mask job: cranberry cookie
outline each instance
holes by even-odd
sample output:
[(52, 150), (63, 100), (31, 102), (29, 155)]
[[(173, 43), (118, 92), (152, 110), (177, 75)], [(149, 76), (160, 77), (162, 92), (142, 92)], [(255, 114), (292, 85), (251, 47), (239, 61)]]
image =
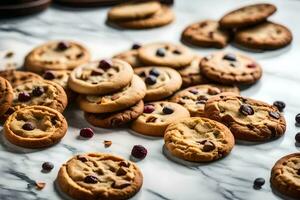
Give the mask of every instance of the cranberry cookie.
[(6, 113), (10, 106), (11, 106), (13, 99), (13, 91), (12, 87), (9, 82), (5, 79), (0, 77), (0, 116), (1, 116)]
[(4, 78), (9, 81), (12, 87), (17, 87), (15, 86), (21, 85), (25, 82), (29, 80), (42, 80), (43, 78), (37, 74), (30, 72), (21, 71), (11, 70), (7, 70), (5, 71), (0, 71), (0, 76)]

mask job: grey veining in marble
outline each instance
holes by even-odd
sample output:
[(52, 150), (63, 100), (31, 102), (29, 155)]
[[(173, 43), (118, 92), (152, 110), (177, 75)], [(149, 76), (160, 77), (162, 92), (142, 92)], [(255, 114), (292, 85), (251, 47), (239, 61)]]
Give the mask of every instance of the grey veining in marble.
[[(108, 130), (96, 128), (96, 136), (89, 140), (81, 140), (77, 138), (80, 128), (89, 126), (80, 111), (73, 106), (65, 114), (68, 120), (69, 126), (68, 133), (60, 143), (50, 148), (39, 150), (26, 150), (10, 145), (1, 135), (0, 140), (0, 200), (56, 200), (64, 198), (55, 190), (54, 182), (60, 165), (76, 153), (96, 151), (115, 153), (129, 159), (132, 146), (136, 144), (142, 144), (150, 151), (146, 159), (138, 163), (144, 175), (144, 184), (142, 190), (132, 199), (147, 200), (219, 200), (223, 199), (250, 200), (267, 200), (280, 199), (280, 197), (272, 192), (269, 184), (270, 172), (273, 165), (280, 157), (293, 152), (299, 152), (300, 148), (295, 146), (294, 137), (295, 133), (300, 131), (294, 124), (294, 116), (300, 112), (299, 90), (300, 86), (300, 48), (299, 43), (300, 29), (299, 25), (300, 19), (300, 1), (292, 0), (276, 0), (268, 2), (276, 4), (278, 8), (277, 13), (270, 19), (288, 26), (292, 30), (294, 37), (293, 45), (280, 50), (260, 53), (243, 51), (229, 45), (226, 50), (240, 51), (257, 59), (263, 67), (264, 71), (263, 78), (257, 84), (242, 91), (242, 95), (259, 99), (271, 103), (277, 99), (286, 102), (287, 106), (284, 112), (287, 122), (287, 132), (282, 138), (268, 143), (255, 145), (237, 144), (230, 155), (224, 159), (210, 164), (195, 165), (185, 162), (179, 162), (171, 158), (163, 151), (163, 139), (145, 138), (132, 133), (126, 129)], [(168, 26), (146, 31), (116, 30), (104, 24), (107, 8), (103, 8), (79, 10), (66, 9), (57, 6), (53, 6), (42, 14), (21, 18), (0, 21), (0, 52), (12, 50), (16, 53), (15, 57), (18, 65), (22, 64), (24, 55), (37, 45), (51, 39), (71, 39), (84, 43), (91, 51), (94, 59), (109, 57), (121, 51), (128, 49), (135, 42), (144, 43), (158, 41), (167, 41), (179, 43), (181, 31), (189, 24), (196, 21), (210, 18), (217, 19), (224, 13), (235, 7), (254, 2), (249, 0), (195, 0), (191, 1), (183, 0), (177, 0), (174, 9), (176, 13), (176, 21)], [(258, 177), (266, 178), (266, 183), (260, 191), (252, 188), (253, 180)], [(41, 173), (41, 166), (44, 161), (52, 161), (56, 167), (49, 173)], [(193, 50), (203, 56), (217, 50), (195, 48)], [(45, 182), (46, 186), (43, 190), (39, 191), (32, 186), (35, 181)], [(109, 148), (104, 148), (103, 140), (111, 140), (114, 144)]]

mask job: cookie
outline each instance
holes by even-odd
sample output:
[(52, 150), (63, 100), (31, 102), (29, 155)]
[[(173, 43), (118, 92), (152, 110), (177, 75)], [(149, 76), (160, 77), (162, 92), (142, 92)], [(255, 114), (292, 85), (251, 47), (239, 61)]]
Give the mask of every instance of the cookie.
[(209, 162), (220, 159), (228, 155), (231, 151), (234, 146), (235, 141), (233, 135), (227, 127), (220, 123), (216, 121), (205, 118), (197, 117), (183, 119), (169, 125), (166, 130), (164, 136), (165, 146), (171, 154), (181, 159), (193, 162)]
[(189, 49), (181, 45), (179, 45), (168, 43), (153, 43), (151, 44), (145, 45), (138, 50), (139, 52), (139, 57), (143, 63), (147, 65), (158, 66), (165, 66), (174, 68), (178, 68), (186, 66), (190, 64), (194, 57), (194, 56)]
[(146, 18), (153, 15), (154, 14), (161, 9), (161, 5), (159, 2), (155, 1), (149, 1), (145, 2), (135, 2), (123, 4), (115, 6), (108, 11), (107, 17), (109, 21), (118, 21), (133, 20)]
[(131, 50), (127, 50), (129, 51), (122, 52), (114, 56), (113, 58), (116, 58), (124, 61), (128, 63), (134, 68), (138, 67), (143, 66), (143, 65), (138, 57), (138, 51), (137, 49), (133, 49)]
[(264, 50), (271, 50), (281, 48), (286, 46), (290, 44), (292, 41), (293, 36), (289, 29), (282, 25), (276, 23), (270, 22), (265, 22), (256, 26), (241, 30), (237, 31), (235, 35), (235, 42), (238, 44), (247, 48), (257, 49)]
[(300, 177), (300, 153), (294, 153), (292, 154), (286, 155), (276, 162), (271, 172), (271, 178), (270, 180), (272, 188), (276, 189), (278, 191), (284, 195), (297, 199), (299, 199), (300, 195), (300, 181), (299, 183)]
[(4, 78), (9, 81), (12, 86), (13, 87), (17, 87), (15, 86), (21, 85), (25, 82), (29, 80), (42, 80), (43, 78), (37, 74), (30, 72), (21, 71), (11, 70), (6, 70), (4, 71), (0, 71), (0, 76)]
[(254, 4), (237, 9), (228, 13), (221, 18), (219, 22), (221, 27), (224, 28), (240, 28), (258, 24), (265, 21), (271, 15), (277, 10), (275, 6), (271, 4)]
[(143, 99), (146, 93), (146, 87), (142, 79), (141, 80), (138, 76), (134, 75), (130, 84), (117, 93), (105, 95), (89, 95), (85, 96), (83, 95), (79, 96), (79, 103), (80, 109), (81, 109), (86, 112), (93, 113), (107, 113), (119, 111), (123, 110), (132, 106), (136, 104), (141, 100)]
[(198, 22), (190, 25), (186, 27), (182, 34), (182, 40), (190, 44), (202, 47), (207, 47), (224, 48), (228, 44), (230, 37), (230, 33), (226, 30), (221, 30), (217, 21), (211, 20), (206, 20), (204, 21)]
[(156, 101), (158, 102), (153, 102), (146, 104), (145, 103), (143, 114), (138, 117), (131, 125), (131, 129), (139, 133), (144, 135), (160, 137), (164, 135), (165, 130), (169, 124), (173, 123), (177, 120), (190, 116), (189, 112), (182, 106), (178, 104), (172, 102), (162, 101)]
[(42, 73), (47, 70), (69, 70), (73, 69), (78, 66), (87, 62), (90, 60), (90, 54), (88, 50), (83, 46), (77, 42), (69, 41), (50, 41), (35, 48), (26, 56), (25, 60), (24, 65), (28, 71), (30, 71), (38, 73)]
[(62, 114), (55, 110), (48, 107), (42, 106), (29, 106), (18, 110), (8, 117), (4, 125), (4, 135), (7, 140), (15, 145), (27, 148), (39, 148), (48, 147), (53, 145), (57, 143), (63, 138), (67, 131), (68, 126), (66, 121)]
[(205, 106), (205, 115), (209, 118), (220, 122), (226, 125), (232, 132), (236, 139), (248, 141), (255, 141), (262, 142), (267, 141), (278, 138), (284, 134), (286, 129), (286, 124), (284, 116), (280, 113), (276, 107), (260, 101), (236, 95), (232, 93), (221, 93), (221, 94), (211, 98), (208, 100)]
[(208, 85), (199, 85), (190, 87), (180, 91), (175, 94), (170, 100), (171, 101), (179, 104), (183, 106), (189, 111), (191, 116), (196, 117), (204, 117), (204, 106), (208, 99), (223, 92), (233, 92), (239, 94), (239, 90), (237, 87), (231, 86), (216, 85), (210, 84), (206, 84)]
[(118, 91), (120, 90), (129, 84), (132, 78), (133, 74), (133, 70), (131, 66), (127, 63), (121, 60), (117, 59), (111, 59), (109, 60), (104, 60), (91, 62), (76, 68), (72, 72), (69, 79), (68, 84), (72, 90), (81, 94), (95, 94), (102, 95)]
[(138, 68), (134, 69), (134, 71), (139, 77), (143, 79), (146, 85), (147, 89), (146, 96), (144, 97), (144, 101), (155, 101), (164, 99), (170, 96), (174, 93), (181, 87), (182, 81), (181, 77), (179, 73), (173, 69), (166, 67), (140, 67), (142, 68)]
[(171, 23), (175, 18), (175, 16), (172, 10), (167, 6), (162, 6), (161, 9), (151, 16), (147, 18), (131, 20), (130, 21), (126, 21), (114, 22), (116, 25), (124, 28), (133, 29), (145, 29), (159, 27), (164, 26)]
[(35, 105), (47, 106), (62, 113), (66, 107), (68, 102), (66, 93), (62, 87), (56, 83), (51, 81), (43, 80), (33, 80), (25, 82), (21, 85), (19, 85), (13, 88), (14, 96), (12, 106), (14, 110), (16, 110), (23, 107)]
[(251, 58), (241, 54), (235, 53), (218, 52), (202, 59), (200, 63), (200, 67), (201, 73), (210, 79), (219, 83), (224, 84), (252, 84), (256, 82), (261, 78), (262, 74), (262, 69), (260, 65), (256, 61)]
[(0, 77), (0, 116), (1, 116), (6, 113), (10, 106), (11, 106), (13, 99), (13, 91), (12, 87), (9, 82), (5, 79)]
[(123, 126), (128, 123), (132, 121), (142, 114), (143, 113), (144, 105), (143, 101), (141, 100), (135, 105), (122, 111), (110, 113), (102, 113), (98, 114), (90, 113), (85, 112), (84, 116), (87, 121), (94, 126), (104, 128), (114, 128)]
[(60, 189), (69, 196), (77, 200), (81, 200), (85, 199), (92, 200), (125, 200), (134, 196), (140, 189), (143, 183), (143, 176), (137, 165), (132, 162), (111, 154), (101, 153), (89, 153), (87, 154), (79, 155), (75, 156), (62, 165), (58, 173), (56, 181)]

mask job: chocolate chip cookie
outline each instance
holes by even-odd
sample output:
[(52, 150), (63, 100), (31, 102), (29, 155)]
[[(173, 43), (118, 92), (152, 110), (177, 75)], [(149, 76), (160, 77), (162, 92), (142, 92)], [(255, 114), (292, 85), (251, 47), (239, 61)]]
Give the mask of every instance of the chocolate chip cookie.
[(220, 159), (228, 155), (234, 146), (235, 141), (233, 135), (227, 127), (220, 123), (216, 121), (205, 118), (195, 117), (183, 119), (169, 125), (166, 130), (164, 137), (165, 145), (168, 150), (173, 155), (180, 158), (188, 161), (197, 162), (208, 162)]
[(69, 41), (50, 41), (35, 48), (26, 56), (24, 66), (30, 71), (38, 73), (42, 73), (47, 70), (69, 70), (73, 69), (78, 66), (87, 62), (90, 60), (90, 54), (88, 50), (83, 46), (77, 42)]
[(138, 166), (131, 162), (115, 155), (102, 153), (87, 153), (89, 154), (77, 155), (70, 159), (67, 163), (63, 164), (58, 173), (57, 180), (58, 185), (62, 191), (71, 197), (77, 200), (87, 199), (92, 200), (124, 200), (129, 199), (139, 191), (143, 183), (143, 176)]
[(173, 122), (182, 118), (189, 117), (190, 115), (188, 111), (182, 106), (178, 104), (171, 102), (161, 101), (157, 101), (159, 102), (153, 102), (145, 104), (143, 114), (138, 117), (135, 121), (133, 121), (131, 128), (135, 131), (143, 135), (156, 136), (160, 137), (164, 135), (165, 130), (169, 124)]
[(228, 44), (230, 37), (230, 33), (226, 30), (221, 30), (217, 21), (211, 20), (206, 20), (200, 22), (194, 23), (185, 28), (185, 29), (182, 34), (182, 40), (190, 44), (202, 47), (208, 47), (223, 48)]
[(146, 95), (144, 98), (145, 101), (155, 101), (164, 99), (170, 96), (174, 93), (181, 87), (182, 81), (181, 77), (179, 73), (173, 69), (166, 67), (140, 67), (142, 68), (138, 68), (134, 69), (134, 71), (139, 77), (143, 79), (146, 85), (147, 89)]
[(0, 116), (1, 116), (6, 113), (10, 106), (11, 106), (13, 99), (13, 91), (12, 87), (9, 82), (5, 79), (1, 77), (0, 78)]
[(220, 19), (219, 23), (222, 28), (239, 28), (246, 27), (252, 25), (258, 24), (265, 21), (271, 15), (277, 10), (275, 6), (271, 4), (254, 4), (237, 9), (228, 13)]
[(300, 197), (300, 153), (294, 153), (283, 157), (279, 160), (276, 163), (272, 169), (270, 182), (272, 187), (281, 193), (289, 197), (291, 197), (297, 199)]
[(81, 95), (79, 98), (79, 105), (82, 110), (86, 112), (93, 113), (108, 113), (123, 110), (136, 104), (141, 100), (143, 99), (146, 93), (146, 87), (142, 79), (135, 75), (134, 75), (132, 80), (131, 83), (120, 91), (116, 93), (105, 95), (85, 95), (87, 96)]
[(286, 124), (284, 116), (280, 113), (276, 107), (260, 101), (244, 97), (239, 96), (232, 93), (221, 93), (221, 94), (211, 98), (208, 100), (205, 106), (205, 115), (209, 118), (220, 122), (226, 125), (232, 132), (236, 139), (248, 141), (257, 141), (262, 142), (267, 141), (278, 138), (284, 134), (286, 129)]
[(29, 148), (39, 148), (48, 147), (53, 145), (58, 142), (63, 138), (66, 133), (68, 125), (65, 119), (62, 114), (55, 110), (48, 107), (42, 106), (29, 106), (18, 110), (8, 117), (4, 125), (4, 135), (8, 141), (18, 146)]
[(249, 57), (241, 54), (235, 53), (218, 52), (213, 54), (202, 59), (200, 63), (200, 67), (201, 73), (210, 79), (219, 83), (224, 84), (252, 84), (256, 82), (261, 78), (262, 74), (262, 69), (260, 65), (256, 61)]
[(17, 87), (15, 86), (21, 85), (25, 82), (29, 80), (42, 80), (43, 78), (37, 74), (30, 72), (21, 71), (11, 70), (6, 70), (4, 71), (0, 71), (0, 76), (4, 78), (9, 81), (12, 87)]
[(70, 76), (68, 83), (69, 86), (72, 90), (81, 94), (89, 94), (102, 95), (115, 92), (120, 90), (129, 84), (132, 78), (133, 74), (133, 70), (131, 66), (127, 63), (121, 60), (117, 59), (108, 59), (106, 60), (96, 61), (88, 63), (84, 65), (80, 66), (73, 70)]
[(136, 49), (132, 49), (124, 52), (122, 52), (118, 54), (113, 57), (114, 58), (120, 59), (128, 63), (134, 68), (143, 66), (143, 65), (139, 58), (138, 57), (138, 50)]

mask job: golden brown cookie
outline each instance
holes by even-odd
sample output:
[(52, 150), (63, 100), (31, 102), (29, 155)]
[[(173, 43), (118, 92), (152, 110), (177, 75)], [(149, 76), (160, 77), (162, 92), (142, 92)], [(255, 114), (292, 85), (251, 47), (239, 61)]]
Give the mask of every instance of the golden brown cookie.
[(7, 111), (11, 105), (13, 100), (13, 91), (12, 87), (8, 81), (4, 78), (0, 77), (0, 116), (1, 116), (7, 112)]
[(144, 101), (155, 101), (164, 99), (172, 95), (173, 94), (181, 87), (182, 81), (181, 77), (179, 73), (173, 69), (166, 67), (142, 67), (134, 69), (134, 71), (139, 77), (143, 79), (146, 85), (147, 89), (146, 96), (144, 97)]
[(236, 95), (232, 93), (221, 93), (221, 94), (211, 98), (208, 100), (205, 106), (205, 115), (209, 118), (220, 122), (226, 125), (232, 132), (236, 139), (248, 141), (258, 141), (262, 142), (267, 141), (278, 138), (284, 134), (286, 129), (286, 124), (284, 116), (280, 113), (276, 107), (260, 101)]
[(143, 113), (144, 105), (143, 101), (141, 100), (135, 105), (127, 109), (116, 112), (110, 113), (103, 113), (97, 114), (84, 112), (84, 116), (87, 121), (94, 126), (104, 128), (114, 128), (123, 126), (128, 123), (132, 121), (142, 114)]
[(90, 53), (85, 47), (78, 43), (73, 41), (50, 41), (35, 48), (26, 56), (24, 66), (30, 71), (38, 73), (41, 73), (47, 70), (69, 70), (73, 69), (78, 66), (87, 62), (90, 60)]
[(138, 50), (136, 49), (130, 49), (132, 50), (125, 51), (118, 54), (113, 57), (114, 58), (116, 58), (124, 61), (128, 63), (134, 68), (138, 67), (143, 66), (143, 65), (138, 57)]
[(156, 101), (158, 102), (153, 102), (146, 104), (145, 103), (143, 114), (138, 117), (135, 121), (133, 121), (131, 128), (135, 131), (143, 135), (156, 136), (160, 137), (164, 135), (165, 130), (169, 124), (174, 122), (177, 120), (190, 116), (189, 112), (182, 106), (178, 104), (172, 102), (162, 101)]
[(216, 121), (205, 118), (195, 117), (182, 119), (169, 125), (166, 130), (164, 137), (165, 145), (169, 152), (173, 155), (180, 158), (188, 161), (197, 162), (208, 162), (220, 159), (228, 155), (234, 146), (235, 141), (233, 135), (227, 127), (220, 123)]
[(18, 146), (29, 148), (41, 148), (51, 146), (58, 142), (63, 138), (66, 133), (68, 125), (66, 121), (62, 114), (55, 110), (48, 107), (42, 106), (29, 106), (18, 110), (8, 117), (4, 125), (4, 135), (8, 141)]
[(272, 187), (281, 193), (289, 197), (296, 198), (294, 199), (299, 199), (300, 195), (300, 153), (292, 153), (294, 154), (290, 154), (283, 157), (277, 161), (272, 169), (270, 182)]
[(3, 71), (0, 71), (0, 76), (8, 80), (10, 83), (12, 87), (16, 87), (16, 86), (20, 85), (29, 80), (42, 80), (43, 78), (37, 74), (30, 72), (21, 71), (11, 70), (7, 70)]

